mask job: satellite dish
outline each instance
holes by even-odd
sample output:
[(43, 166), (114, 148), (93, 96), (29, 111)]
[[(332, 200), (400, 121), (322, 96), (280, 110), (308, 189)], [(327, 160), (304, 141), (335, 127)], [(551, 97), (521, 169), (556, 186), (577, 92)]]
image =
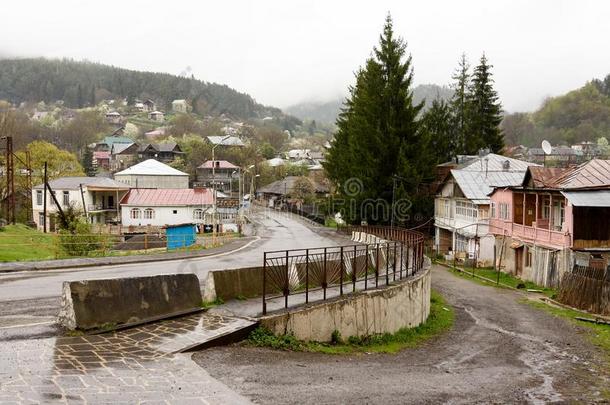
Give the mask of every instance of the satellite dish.
[(546, 140), (543, 140), (541, 145), (545, 155), (550, 155), (552, 152), (552, 147), (550, 143)]

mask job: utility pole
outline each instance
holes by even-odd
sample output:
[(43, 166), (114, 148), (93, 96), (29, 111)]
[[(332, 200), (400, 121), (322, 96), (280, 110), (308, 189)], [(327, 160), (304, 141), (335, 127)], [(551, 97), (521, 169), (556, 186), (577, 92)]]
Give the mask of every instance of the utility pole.
[(43, 189), (43, 232), (46, 233), (47, 231), (47, 189), (46, 185), (48, 180), (47, 173), (47, 163), (45, 160), (44, 165), (43, 184), (44, 182)]
[(7, 187), (6, 206), (6, 219), (8, 223), (15, 224), (15, 199), (14, 176), (14, 164), (13, 145), (11, 136), (6, 136), (2, 138), (6, 140), (5, 156), (6, 164)]

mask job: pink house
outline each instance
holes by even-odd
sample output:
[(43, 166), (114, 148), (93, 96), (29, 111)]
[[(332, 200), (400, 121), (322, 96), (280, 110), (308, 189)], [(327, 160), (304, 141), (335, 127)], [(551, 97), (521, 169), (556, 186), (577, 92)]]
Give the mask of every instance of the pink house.
[(520, 186), (501, 188), (495, 188), (491, 195), (490, 232), (495, 236), (496, 263), (506, 271), (544, 286), (556, 286), (564, 271), (570, 271), (574, 265), (606, 268), (610, 262), (610, 160), (592, 160), (576, 167), (564, 169), (537, 167), (529, 167)]

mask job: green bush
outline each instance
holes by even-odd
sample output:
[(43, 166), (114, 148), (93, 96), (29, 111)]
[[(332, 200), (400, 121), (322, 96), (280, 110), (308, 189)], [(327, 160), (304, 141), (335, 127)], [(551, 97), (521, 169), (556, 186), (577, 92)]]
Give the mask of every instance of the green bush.
[(88, 223), (81, 221), (77, 221), (71, 224), (72, 231), (63, 229), (59, 231), (59, 236), (58, 240), (59, 246), (64, 253), (69, 256), (87, 256), (93, 253), (104, 251), (109, 247), (105, 236), (101, 235), (92, 234), (90, 225)]

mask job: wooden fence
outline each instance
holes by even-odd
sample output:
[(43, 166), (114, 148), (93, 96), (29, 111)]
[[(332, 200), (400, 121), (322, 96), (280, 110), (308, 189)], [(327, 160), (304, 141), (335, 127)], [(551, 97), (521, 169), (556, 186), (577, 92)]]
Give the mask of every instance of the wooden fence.
[(610, 315), (610, 271), (607, 269), (599, 269), (581, 266), (574, 266), (571, 272), (566, 272), (563, 276), (559, 288), (558, 300), (565, 304), (597, 314)]

